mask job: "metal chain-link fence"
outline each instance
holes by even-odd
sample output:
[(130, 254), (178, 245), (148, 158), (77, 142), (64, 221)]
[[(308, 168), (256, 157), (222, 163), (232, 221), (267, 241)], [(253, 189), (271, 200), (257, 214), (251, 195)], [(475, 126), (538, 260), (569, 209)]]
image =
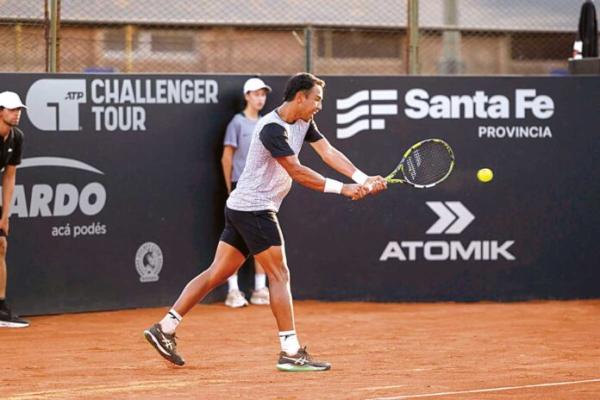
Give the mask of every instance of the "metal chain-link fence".
[(420, 53), (420, 71), (424, 74), (549, 74), (566, 72), (567, 60), (571, 56), (576, 34), (580, 7), (584, 0), (505, 0), (501, 1), (487, 0), (421, 0), (419, 9), (420, 23), (419, 47)]
[[(581, 0), (382, 0), (371, 2), (360, 0), (281, 0), (165, 1), (153, 0), (0, 0), (0, 40), (4, 44), (0, 56), (0, 71), (34, 71), (87, 72), (222, 73), (290, 74), (304, 69), (319, 74), (367, 74), (390, 75), (407, 74), (410, 61), (417, 65), (414, 74), (549, 74), (566, 70), (576, 33)], [(418, 13), (416, 52), (408, 52), (409, 13), (407, 2), (413, 2)], [(56, 23), (56, 46), (53, 42), (53, 16)]]
[(49, 20), (43, 0), (24, 0), (22, 1), (0, 1), (0, 41), (2, 45), (0, 49), (0, 71), (13, 72), (38, 72), (47, 70), (46, 57), (48, 46), (47, 36), (48, 34)]

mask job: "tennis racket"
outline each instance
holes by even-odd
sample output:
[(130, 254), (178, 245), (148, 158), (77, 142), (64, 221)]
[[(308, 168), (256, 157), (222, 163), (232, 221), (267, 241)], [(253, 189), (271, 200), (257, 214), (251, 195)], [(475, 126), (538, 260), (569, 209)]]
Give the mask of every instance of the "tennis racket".
[(442, 140), (438, 139), (426, 139), (415, 144), (406, 151), (396, 169), (385, 178), (388, 184), (392, 184), (399, 183), (408, 184), (416, 188), (430, 188), (445, 180), (451, 173), (455, 164), (454, 154), (450, 146)]

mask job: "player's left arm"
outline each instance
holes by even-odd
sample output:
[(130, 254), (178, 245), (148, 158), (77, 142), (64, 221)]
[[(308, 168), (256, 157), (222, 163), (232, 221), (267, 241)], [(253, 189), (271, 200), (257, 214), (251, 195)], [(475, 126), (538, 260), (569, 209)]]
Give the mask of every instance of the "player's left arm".
[(10, 207), (12, 203), (12, 199), (16, 180), (16, 165), (6, 165), (3, 173), (2, 180), (2, 214), (0, 220), (0, 229), (2, 229), (7, 236), (9, 233), (9, 223)]
[(9, 231), (9, 219), (16, 179), (17, 166), (21, 163), (23, 148), (23, 133), (15, 129), (14, 134), (14, 148), (12, 154), (9, 159), (7, 164), (4, 169), (2, 176), (2, 213), (0, 217), (0, 227), (8, 237)]
[(313, 141), (309, 141), (312, 147), (326, 164), (338, 172), (352, 179), (357, 183), (364, 185), (369, 185), (371, 193), (376, 193), (386, 189), (388, 184), (382, 176), (368, 176), (361, 171), (341, 152), (331, 145), (329, 141), (325, 137), (321, 135), (321, 137)]

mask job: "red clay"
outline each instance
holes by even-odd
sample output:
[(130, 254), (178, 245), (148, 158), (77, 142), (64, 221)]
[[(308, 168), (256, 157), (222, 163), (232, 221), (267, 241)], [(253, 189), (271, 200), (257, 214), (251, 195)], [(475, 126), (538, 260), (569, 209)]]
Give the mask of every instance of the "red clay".
[[(600, 300), (584, 301), (511, 303), (457, 303), (398, 304), (296, 302), (297, 326), (300, 339), (317, 358), (332, 362), (332, 371), (316, 373), (283, 373), (275, 369), (279, 346), (275, 324), (269, 308), (254, 306), (234, 311), (221, 305), (199, 305), (186, 317), (178, 332), (180, 353), (188, 360), (184, 368), (170, 367), (143, 339), (142, 330), (163, 316), (166, 309), (146, 309), (30, 318), (33, 326), (26, 329), (0, 329), (3, 368), (0, 377), (0, 398), (17, 399), (152, 399), (156, 398), (193, 399), (401, 399), (428, 394), (438, 395), (418, 398), (449, 399), (600, 399)], [(563, 385), (535, 387), (531, 385), (558, 383)]]

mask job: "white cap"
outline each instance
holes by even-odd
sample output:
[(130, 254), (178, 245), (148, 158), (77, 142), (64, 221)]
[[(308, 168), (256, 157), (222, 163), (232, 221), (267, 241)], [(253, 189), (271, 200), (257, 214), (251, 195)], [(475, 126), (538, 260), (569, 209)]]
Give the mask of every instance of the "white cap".
[(3, 91), (5, 92), (0, 93), (0, 106), (8, 109), (27, 108), (22, 102), (20, 98), (17, 93), (12, 92), (8, 91)]
[(272, 91), (271, 87), (270, 87), (264, 83), (261, 79), (257, 78), (249, 78), (245, 83), (243, 89), (243, 93), (245, 94), (249, 92), (258, 90), (262, 89), (266, 89), (268, 93)]

